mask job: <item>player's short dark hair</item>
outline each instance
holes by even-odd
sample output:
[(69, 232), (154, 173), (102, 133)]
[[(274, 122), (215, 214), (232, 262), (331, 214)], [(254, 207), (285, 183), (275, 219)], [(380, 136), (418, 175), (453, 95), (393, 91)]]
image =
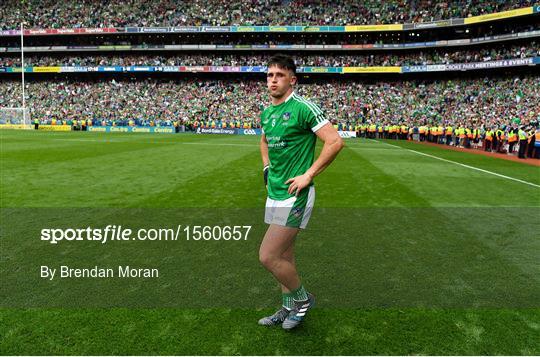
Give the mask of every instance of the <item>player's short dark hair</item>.
[(292, 57), (284, 54), (276, 54), (271, 57), (268, 62), (267, 66), (270, 67), (275, 65), (276, 66), (282, 69), (291, 70), (295, 75), (296, 73), (296, 66)]

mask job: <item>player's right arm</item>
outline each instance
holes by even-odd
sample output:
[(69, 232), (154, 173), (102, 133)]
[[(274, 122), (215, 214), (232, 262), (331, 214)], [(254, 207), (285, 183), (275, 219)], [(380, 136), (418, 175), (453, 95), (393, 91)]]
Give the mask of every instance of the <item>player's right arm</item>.
[(261, 136), (260, 145), (261, 156), (263, 165), (263, 175), (265, 186), (267, 186), (267, 182), (268, 176), (269, 165), (268, 144), (264, 132)]
[(265, 134), (263, 133), (261, 136), (260, 144), (260, 148), (263, 165), (263, 167), (268, 166), (269, 164), (268, 145)]

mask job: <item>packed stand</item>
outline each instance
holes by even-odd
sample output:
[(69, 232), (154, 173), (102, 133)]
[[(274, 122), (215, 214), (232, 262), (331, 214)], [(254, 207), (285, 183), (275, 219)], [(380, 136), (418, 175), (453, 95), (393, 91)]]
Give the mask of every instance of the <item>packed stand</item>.
[[(196, 123), (201, 126), (208, 126), (226, 123), (229, 127), (233, 124), (242, 127), (258, 127), (259, 123), (253, 115), (260, 111), (263, 93), (257, 90), (261, 86), (256, 82), (200, 81), (193, 80), (177, 81), (135, 80), (117, 81), (113, 79), (109, 81), (86, 82), (70, 81), (61, 81), (31, 82), (27, 83), (27, 105), (30, 109), (32, 118), (38, 119), (41, 123), (58, 124), (75, 120), (91, 120), (93, 125), (113, 125), (170, 126), (179, 120), (183, 123)], [(0, 107), (20, 107), (21, 85), (15, 81), (0, 82)]]
[[(536, 76), (460, 80), (379, 82), (371, 83), (356, 81), (330, 81), (298, 85), (297, 93), (317, 103), (339, 130), (356, 132), (359, 137), (377, 138), (430, 140), (436, 143), (468, 147), (482, 144), (483, 149), (511, 153), (518, 148), (518, 141), (533, 139), (540, 117), (540, 82)], [(264, 82), (247, 80), (239, 81), (187, 79), (101, 80), (95, 82), (63, 81), (33, 81), (26, 84), (27, 103), (32, 118), (44, 124), (71, 124), (82, 121), (89, 125), (109, 125), (178, 126), (191, 130), (199, 127), (216, 128), (260, 128), (259, 114), (268, 101)], [(0, 84), (0, 107), (17, 107), (21, 105), (20, 82), (3, 80)]]
[[(443, 50), (421, 51), (410, 53), (379, 53), (350, 55), (333, 54), (315, 55), (309, 54), (293, 56), (296, 64), (300, 66), (347, 67), (378, 66), (396, 66), (442, 64), (480, 62), (540, 56), (540, 47), (538, 43), (533, 41), (530, 44), (454, 51)], [(227, 54), (211, 53), (207, 54), (183, 54), (154, 56), (150, 55), (76, 56), (44, 56), (30, 55), (25, 58), (25, 66), (135, 66), (139, 65), (148, 66), (208, 66), (257, 66), (264, 65), (269, 54)], [(0, 57), (0, 67), (7, 67), (20, 66), (20, 57)]]
[(162, 26), (239, 25), (350, 25), (425, 22), (453, 18), (462, 18), (530, 6), (535, 0), (502, 1), (456, 0), (436, 2), (422, 0), (410, 1), (393, 0), (384, 2), (372, 0), (359, 2), (348, 0), (258, 0), (245, 1), (233, 0), (227, 2), (227, 6), (223, 6), (223, 2), (214, 0), (195, 0), (191, 1), (163, 0), (142, 1), (138, 0), (117, 1), (95, 0), (67, 1), (39, 0), (6, 0), (0, 8), (0, 28), (5, 29), (19, 28), (23, 15), (27, 27), (34, 28), (120, 27), (131, 26), (149, 27)]

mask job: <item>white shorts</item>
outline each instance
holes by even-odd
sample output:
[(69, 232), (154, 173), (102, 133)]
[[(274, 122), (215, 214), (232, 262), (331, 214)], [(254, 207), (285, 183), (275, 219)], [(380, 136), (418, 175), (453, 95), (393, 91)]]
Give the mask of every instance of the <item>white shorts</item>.
[(315, 187), (312, 185), (298, 196), (299, 197), (294, 196), (284, 200), (275, 200), (268, 197), (266, 201), (265, 214), (265, 223), (291, 227), (305, 229), (310, 218), (314, 204), (315, 198)]

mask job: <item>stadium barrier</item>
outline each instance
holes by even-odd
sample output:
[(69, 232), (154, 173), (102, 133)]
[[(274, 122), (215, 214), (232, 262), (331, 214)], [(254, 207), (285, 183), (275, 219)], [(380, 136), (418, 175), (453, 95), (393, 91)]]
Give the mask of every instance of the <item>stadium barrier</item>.
[(200, 127), (195, 130), (195, 134), (217, 134), (240, 135), (261, 135), (263, 131), (259, 128), (246, 129), (238, 128), (202, 128)]
[(237, 129), (227, 128), (204, 128), (198, 127), (195, 131), (196, 134), (224, 134), (235, 135)]
[[(366, 32), (401, 31), (415, 29), (423, 29), (455, 26), (493, 21), (540, 13), (540, 6), (535, 4), (534, 6), (465, 18), (456, 18), (420, 23), (369, 25), (325, 26), (217, 26), (185, 26), (163, 27), (132, 27), (110, 28), (73, 28), (51, 29), (32, 29), (24, 30), (24, 36), (70, 35), (81, 35), (131, 33), (144, 33), (151, 34), (174, 33), (212, 33), (279, 32)], [(20, 30), (1, 30), (0, 36), (20, 36)]]
[[(489, 43), (518, 38), (534, 38), (540, 36), (540, 31), (536, 30), (490, 36), (485, 36), (471, 39), (467, 38), (463, 39), (400, 43), (350, 44), (339, 45), (299, 44), (289, 45), (285, 44), (279, 45), (264, 44), (252, 45), (225, 45), (203, 44), (167, 45), (110, 45), (90, 46), (86, 45), (78, 46), (25, 46), (25, 52), (47, 52), (51, 51), (72, 52), (95, 51), (114, 51), (147, 50), (166, 50), (170, 51), (193, 50), (219, 51), (220, 50), (283, 50), (287, 51), (298, 50), (358, 50), (387, 49), (440, 48), (449, 46), (460, 45), (458, 46), (482, 43)], [(20, 49), (17, 47), (0, 47), (0, 52), (19, 53)]]
[[(175, 133), (175, 127), (148, 127), (136, 126), (132, 127), (128, 126), (91, 126), (87, 127), (87, 131), (96, 132), (125, 132), (152, 133)], [(256, 128), (247, 129), (239, 128), (203, 128), (199, 127), (193, 132), (196, 134), (215, 134), (238, 135), (262, 135), (262, 128)], [(71, 130), (71, 126), (67, 125), (40, 125), (39, 130), (63, 131), (67, 131)], [(354, 131), (337, 131), (342, 138), (356, 138), (356, 132)]]
[[(519, 58), (504, 60), (464, 63), (445, 64), (414, 66), (382, 66), (360, 67), (299, 67), (297, 73), (316, 73), (339, 74), (370, 73), (396, 73), (429, 72), (461, 71), (508, 67), (527, 66), (540, 64), (540, 56), (537, 57)], [(61, 66), (59, 67), (25, 67), (25, 73), (70, 73), (93, 72), (161, 72), (224, 73), (266, 73), (267, 66), (92, 66), (88, 67), (74, 66)], [(0, 72), (11, 73), (21, 73), (21, 67), (1, 67)]]
[(252, 129), (236, 129), (238, 135), (260, 135), (262, 134), (262, 130), (259, 128), (254, 128)]
[(38, 128), (38, 130), (49, 131), (71, 131), (71, 126), (69, 125), (56, 125), (40, 124)]
[(20, 124), (0, 124), (0, 129), (30, 129), (30, 125)]
[(469, 17), (464, 19), (464, 24), (471, 24), (490, 21), (526, 15), (533, 14), (533, 7), (523, 8), (519, 9), (511, 10), (495, 13), (476, 16)]
[(357, 136), (355, 131), (338, 131), (338, 135), (339, 134), (341, 138), (356, 138)]
[(154, 127), (132, 126), (134, 127), (128, 126), (91, 126), (87, 127), (87, 131), (96, 132), (129, 132), (152, 133), (175, 133), (175, 127)]

